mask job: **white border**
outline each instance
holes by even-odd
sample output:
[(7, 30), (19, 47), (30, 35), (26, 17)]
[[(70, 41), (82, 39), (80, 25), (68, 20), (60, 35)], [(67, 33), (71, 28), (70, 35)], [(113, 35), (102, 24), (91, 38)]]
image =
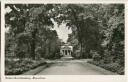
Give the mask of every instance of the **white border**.
[(18, 4), (23, 3), (21, 4), (27, 3), (31, 4), (32, 3), (40, 4), (43, 3), (41, 4), (52, 3), (60, 3), (64, 4), (69, 3), (74, 3), (79, 4), (80, 3), (81, 4), (86, 3), (87, 5), (87, 3), (91, 4), (98, 3), (104, 3), (102, 4), (107, 3), (125, 3), (128, 1), (126, 0), (85, 0), (87, 1), (83, 0), (4, 0), (1, 2), (6, 3), (16, 3), (14, 4), (18, 3), (16, 4), (20, 3)]
[[(87, 1), (81, 0), (4, 0), (3, 2), (2, 0), (1, 7), (1, 65), (2, 63), (1, 68), (1, 74), (2, 82), (15, 82), (20, 81), (18, 82), (29, 81), (34, 82), (36, 81), (41, 82), (39, 81), (48, 82), (64, 82), (66, 81), (71, 82), (69, 81), (78, 82), (84, 82), (82, 81), (91, 82), (126, 82), (127, 73), (124, 75), (38, 75), (38, 77), (42, 76), (46, 78), (47, 79), (36, 79), (32, 80), (34, 79), (29, 80), (21, 79), (5, 79), (4, 70), (5, 69), (4, 66), (5, 65), (4, 62), (4, 55), (5, 51), (4, 53), (5, 46), (4, 48), (5, 42), (5, 27), (4, 29), (5, 25), (4, 15), (5, 11), (4, 6), (6, 3), (18, 4), (23, 3), (21, 4), (27, 3), (32, 4), (30, 3), (38, 4), (55, 3), (68, 3), (66, 4), (70, 3), (79, 4), (79, 3), (81, 4), (85, 3), (86, 4), (92, 4), (96, 3), (99, 4), (97, 3), (105, 4), (124, 3), (125, 5), (125, 54), (126, 54), (125, 57), (125, 61), (126, 59), (127, 61), (127, 57), (128, 51), (127, 52), (128, 46), (128, 34), (127, 35), (126, 33), (128, 33), (128, 1), (127, 3), (126, 0), (112, 0), (114, 1), (110, 0), (90, 0), (92, 1), (88, 0)], [(28, 77), (32, 77), (34, 75), (24, 75), (24, 76)], [(127, 64), (125, 70), (125, 71), (128, 71), (128, 70), (126, 70), (127, 68)], [(16, 77), (22, 76), (23, 76), (23, 75), (19, 75)], [(128, 62), (126, 61), (125, 65)]]

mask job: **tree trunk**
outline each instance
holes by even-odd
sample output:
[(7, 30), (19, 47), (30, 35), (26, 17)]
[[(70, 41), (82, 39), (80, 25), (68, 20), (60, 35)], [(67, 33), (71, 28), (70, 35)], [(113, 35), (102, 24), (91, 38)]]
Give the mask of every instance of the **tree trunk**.
[(36, 35), (36, 31), (35, 29), (32, 33), (32, 37), (31, 46), (31, 51), (32, 59), (35, 60), (35, 55), (36, 57), (35, 52), (35, 47), (36, 43), (35, 42)]
[(48, 58), (49, 56), (49, 40), (47, 38), (46, 42), (45, 51), (45, 58)]

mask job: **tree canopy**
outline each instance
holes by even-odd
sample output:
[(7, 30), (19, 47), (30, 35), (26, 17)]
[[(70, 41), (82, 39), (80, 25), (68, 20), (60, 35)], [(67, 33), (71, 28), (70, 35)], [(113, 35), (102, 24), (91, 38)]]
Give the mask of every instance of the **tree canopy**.
[[(25, 56), (30, 57), (33, 59), (35, 59), (40, 56), (46, 58), (50, 58), (59, 57), (59, 52), (60, 46), (62, 42), (58, 37), (56, 30), (53, 30), (54, 26), (53, 19), (59, 26), (63, 23), (65, 23), (67, 28), (71, 29), (73, 33), (69, 34), (68, 42), (72, 44), (74, 47), (74, 51), (73, 56), (77, 58), (92, 58), (93, 56), (92, 52), (99, 54), (99, 61), (101, 60), (108, 63), (117, 62), (122, 66), (124, 67), (124, 31), (125, 27), (124, 18), (124, 5), (122, 4), (6, 4), (5, 7), (6, 8), (10, 7), (11, 11), (5, 14), (5, 27), (10, 29), (6, 32), (6, 54), (12, 54), (22, 58)], [(80, 55), (75, 53), (79, 51)]]

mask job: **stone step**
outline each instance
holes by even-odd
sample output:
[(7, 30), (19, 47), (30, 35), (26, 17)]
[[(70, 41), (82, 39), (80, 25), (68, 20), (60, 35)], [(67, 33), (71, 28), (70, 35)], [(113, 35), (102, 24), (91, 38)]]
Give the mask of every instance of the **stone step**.
[(61, 57), (61, 60), (72, 60), (74, 58), (72, 57)]

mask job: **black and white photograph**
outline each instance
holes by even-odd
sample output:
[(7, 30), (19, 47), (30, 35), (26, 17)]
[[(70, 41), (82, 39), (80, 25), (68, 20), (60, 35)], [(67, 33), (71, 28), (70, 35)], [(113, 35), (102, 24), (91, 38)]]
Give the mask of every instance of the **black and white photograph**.
[(5, 75), (125, 75), (125, 62), (124, 43), (125, 35), (124, 31), (125, 27), (125, 22), (124, 18), (125, 6), (124, 4), (5, 4), (5, 62)]
[[(1, 19), (0, 21), (0, 76), (1, 76)], [(1, 0), (0, 2), (0, 20), (1, 18)], [(0, 81), (1, 81), (1, 77), (0, 77)]]

